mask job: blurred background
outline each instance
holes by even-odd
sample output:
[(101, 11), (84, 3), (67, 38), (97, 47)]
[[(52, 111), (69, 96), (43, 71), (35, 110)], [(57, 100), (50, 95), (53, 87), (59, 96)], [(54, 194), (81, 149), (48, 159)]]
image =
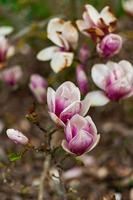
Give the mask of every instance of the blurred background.
[[(74, 69), (69, 69), (56, 75), (51, 70), (48, 62), (40, 62), (36, 60), (36, 53), (46, 46), (52, 43), (47, 40), (46, 33), (47, 22), (54, 17), (61, 17), (70, 20), (81, 19), (84, 5), (88, 3), (96, 7), (100, 11), (105, 5), (110, 5), (113, 12), (118, 17), (118, 32), (123, 37), (124, 45), (119, 55), (113, 58), (114, 62), (122, 59), (126, 59), (132, 62), (133, 52), (133, 15), (124, 9), (123, 5), (126, 0), (47, 0), (0, 0), (0, 26), (7, 25), (14, 27), (13, 33), (8, 37), (11, 44), (15, 45), (17, 54), (8, 60), (5, 67), (9, 68), (15, 65), (20, 65), (24, 74), (22, 81), (19, 88), (13, 89), (0, 82), (0, 186), (0, 200), (37, 200), (39, 180), (44, 157), (43, 152), (27, 152), (26, 156), (19, 160), (18, 153), (22, 151), (23, 147), (12, 144), (5, 134), (5, 130), (10, 127), (17, 128), (26, 134), (31, 140), (34, 145), (39, 146), (43, 145), (44, 136), (39, 129), (28, 121), (25, 117), (33, 105), (33, 103), (37, 104), (36, 109), (43, 127), (48, 126), (52, 122), (48, 117), (46, 105), (38, 105), (35, 99), (31, 93), (28, 86), (29, 82), (29, 78), (32, 73), (38, 73), (48, 80), (49, 85), (57, 86), (65, 80), (70, 80), (75, 81)], [(133, 200), (133, 110), (133, 97), (124, 101), (119, 104), (113, 103), (101, 108), (91, 108), (90, 114), (96, 123), (99, 131), (102, 135), (100, 143), (94, 151), (88, 154), (90, 155), (84, 158), (85, 167), (83, 167), (79, 161), (71, 159), (67, 159), (63, 165), (64, 172), (76, 166), (82, 168), (82, 176), (77, 173), (77, 177), (71, 180), (66, 179), (66, 183), (69, 188), (69, 200), (115, 200), (112, 194), (117, 194), (117, 200)], [(50, 193), (50, 199), (61, 200), (60, 195), (53, 189)], [(88, 78), (91, 86), (90, 75), (90, 68), (95, 62), (99, 62), (99, 58), (88, 62)], [(83, 37), (83, 41), (88, 43), (91, 49), (92, 45), (86, 37)], [(59, 151), (57, 157), (63, 154)], [(58, 138), (52, 140), (57, 142)]]

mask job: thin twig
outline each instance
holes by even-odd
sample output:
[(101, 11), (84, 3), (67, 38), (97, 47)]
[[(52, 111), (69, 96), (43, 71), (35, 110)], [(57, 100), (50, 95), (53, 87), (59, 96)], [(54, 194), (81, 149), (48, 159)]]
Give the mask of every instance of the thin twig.
[[(40, 178), (40, 182), (38, 196), (38, 200), (46, 200), (44, 199), (49, 200), (47, 199), (47, 195), (46, 188), (44, 187), (45, 183), (44, 185), (46, 179), (48, 175), (50, 164), (51, 156), (49, 155), (47, 155), (45, 159), (43, 164), (43, 168)], [(45, 194), (45, 198), (44, 196)]]

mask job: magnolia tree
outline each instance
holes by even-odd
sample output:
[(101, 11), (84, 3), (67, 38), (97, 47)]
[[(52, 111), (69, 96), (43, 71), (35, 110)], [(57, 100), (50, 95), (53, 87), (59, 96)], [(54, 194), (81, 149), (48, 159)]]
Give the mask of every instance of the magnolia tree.
[[(84, 155), (96, 147), (100, 141), (100, 132), (94, 121), (88, 113), (90, 107), (99, 106), (104, 106), (112, 101), (113, 102), (118, 102), (133, 95), (133, 66), (128, 60), (121, 60), (117, 62), (112, 61), (114, 55), (117, 55), (121, 50), (123, 41), (121, 36), (116, 33), (117, 24), (117, 19), (116, 18), (108, 6), (102, 9), (100, 13), (91, 5), (87, 4), (84, 8), (82, 19), (78, 19), (74, 22), (69, 21), (59, 18), (54, 18), (50, 19), (47, 25), (47, 37), (52, 43), (52, 45), (41, 50), (37, 55), (37, 59), (41, 61), (50, 61), (50, 66), (56, 75), (57, 80), (63, 70), (67, 74), (67, 68), (72, 68), (75, 70), (74, 77), (76, 84), (69, 80), (69, 75), (67, 75), (67, 81), (65, 81), (59, 85), (52, 83), (47, 79), (41, 75), (36, 73), (32, 74), (29, 80), (29, 88), (39, 104), (47, 104), (47, 112), (51, 119), (51, 123), (50, 128), (45, 127), (45, 124), (41, 127), (41, 119), (39, 119), (34, 106), (32, 110), (26, 116), (29, 121), (37, 126), (45, 135), (45, 147), (41, 149), (33, 144), (31, 140), (26, 137), (23, 133), (10, 127), (6, 132), (8, 137), (16, 144), (24, 145), (24, 151), (20, 152), (20, 157), (24, 156), (26, 152), (31, 150), (38, 151), (43, 151), (45, 155), (44, 162), (44, 170), (41, 177), (38, 199), (43, 199), (44, 193), (48, 193), (47, 189), (43, 186), (45, 181), (52, 181), (46, 179), (46, 175), (51, 173), (52, 169), (55, 176), (53, 179), (52, 175), (53, 183), (59, 185), (61, 190), (62, 199), (67, 199), (68, 189), (65, 184), (65, 180), (69, 179), (69, 176), (80, 176), (82, 171), (76, 169), (69, 173), (63, 172), (61, 164), (64, 159), (68, 156), (75, 160), (79, 159), (81, 161)], [(13, 56), (15, 49), (9, 41), (7, 37), (13, 30), (11, 27), (0, 27), (0, 66), (2, 69), (0, 76), (1, 81), (14, 89), (19, 87), (19, 85), (22, 81), (23, 73), (21, 66), (13, 66), (8, 69), (5, 68), (9, 56)], [(58, 162), (55, 155), (57, 150), (61, 148), (64, 156), (64, 158)], [(82, 43), (78, 36), (84, 37), (93, 44), (94, 49), (92, 50), (87, 43)], [(60, 134), (59, 144), (55, 145), (51, 144), (53, 135), (57, 138), (56, 134)], [(94, 57), (93, 64), (88, 77), (87, 72), (87, 65)], [(99, 88), (93, 91), (87, 80), (90, 79)], [(95, 58), (99, 57), (100, 63), (95, 63)]]

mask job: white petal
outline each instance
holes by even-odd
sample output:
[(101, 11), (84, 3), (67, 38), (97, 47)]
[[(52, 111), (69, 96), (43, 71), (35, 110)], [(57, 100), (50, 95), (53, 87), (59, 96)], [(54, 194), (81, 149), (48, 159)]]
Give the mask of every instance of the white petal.
[(89, 28), (87, 23), (85, 21), (81, 20), (77, 20), (76, 23), (79, 30), (80, 31), (87, 36), (89, 36), (91, 35), (84, 30), (87, 30)]
[(59, 51), (59, 48), (55, 46), (52, 46), (41, 50), (37, 55), (37, 59), (43, 61), (51, 60), (52, 57), (55, 52)]
[(82, 102), (81, 112), (80, 110), (80, 115), (85, 116), (87, 113), (91, 105), (91, 103), (90, 99), (85, 97), (84, 100), (82, 100), (81, 104)]
[(85, 6), (86, 11), (87, 11), (90, 18), (94, 23), (96, 25), (98, 21), (100, 15), (99, 14), (95, 8), (91, 5), (89, 5), (89, 4)]
[(65, 125), (54, 113), (50, 112), (49, 113), (49, 114), (51, 118), (58, 126), (65, 127)]
[(76, 86), (73, 82), (69, 81), (65, 81), (67, 82), (62, 83), (58, 88), (56, 91), (56, 98), (60, 98), (61, 96), (70, 98), (71, 100), (71, 102), (77, 101), (81, 101), (80, 100), (81, 97), (79, 88), (77, 87)]
[(104, 90), (106, 85), (106, 79), (109, 75), (110, 71), (110, 69), (107, 65), (103, 64), (95, 64), (92, 68), (91, 75), (94, 82), (98, 87)]
[(78, 40), (78, 32), (76, 28), (74, 27), (70, 21), (69, 21), (65, 23), (63, 27), (62, 33), (63, 37), (65, 37), (69, 44), (74, 48), (76, 48)]
[(125, 60), (122, 60), (118, 63), (119, 65), (125, 72), (125, 73), (129, 73), (133, 74), (133, 67), (131, 63), (129, 61)]
[(106, 25), (110, 25), (109, 24), (116, 21), (117, 20), (113, 14), (114, 13), (111, 13), (109, 6), (105, 6), (107, 7), (103, 8), (100, 14), (101, 17), (104, 21)]
[(12, 31), (13, 33), (13, 27), (7, 26), (1, 26), (0, 29), (0, 36), (4, 36), (9, 35)]
[(110, 100), (106, 97), (105, 93), (101, 91), (94, 91), (90, 92), (87, 94), (85, 98), (88, 98), (90, 100), (91, 104), (91, 106), (103, 106), (107, 104)]
[(47, 101), (48, 107), (50, 112), (55, 112), (55, 91), (51, 88), (49, 87), (47, 90)]
[(65, 52), (56, 52), (53, 56), (51, 62), (51, 67), (55, 73), (57, 73), (64, 69), (64, 68), (69, 67), (71, 66), (73, 59), (73, 55), (74, 57), (73, 53)]
[(47, 36), (52, 42), (61, 47), (63, 47), (63, 44), (61, 38), (58, 36), (60, 36), (60, 32), (62, 32), (62, 29), (64, 24), (64, 20), (63, 20), (59, 18), (53, 18), (55, 19), (51, 19), (48, 24), (47, 31), (48, 36), (47, 34)]
[(80, 114), (76, 114), (71, 118), (70, 123), (71, 127), (73, 127), (73, 125), (76, 125), (77, 131), (81, 130), (86, 124), (86, 122), (85, 118), (79, 115)]

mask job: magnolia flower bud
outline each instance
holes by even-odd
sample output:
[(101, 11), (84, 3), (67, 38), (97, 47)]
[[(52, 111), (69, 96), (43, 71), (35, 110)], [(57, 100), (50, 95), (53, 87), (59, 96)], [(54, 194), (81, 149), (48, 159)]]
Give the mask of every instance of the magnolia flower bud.
[(20, 80), (21, 80), (23, 73), (20, 66), (14, 66), (14, 67), (4, 70), (0, 75), (0, 79), (6, 83), (7, 85), (12, 86), (12, 87), (17, 85)]
[(78, 156), (90, 151), (96, 146), (100, 138), (100, 136), (101, 135), (97, 134), (97, 130), (95, 125), (90, 116), (83, 117), (77, 114), (76, 114), (69, 120), (64, 130), (65, 130), (65, 132), (66, 140), (63, 140), (62, 145), (63, 149), (72, 154), (74, 154)]
[(89, 57), (90, 53), (90, 52), (89, 48), (87, 44), (86, 44), (82, 45), (82, 47), (80, 48), (79, 55), (79, 59), (82, 64), (85, 64)]
[(79, 114), (83, 116), (87, 113), (90, 106), (90, 102), (89, 99), (83, 100), (81, 102), (81, 96), (79, 88), (75, 86), (72, 82), (68, 81), (65, 81), (55, 92), (52, 88), (48, 88), (47, 96), (47, 100), (49, 111), (49, 113), (53, 121), (57, 124), (61, 126), (65, 126), (65, 125), (70, 118), (76, 114)]
[(97, 47), (97, 52), (98, 52), (100, 56), (105, 57), (111, 57), (115, 55), (116, 54), (118, 54), (122, 47), (122, 39), (119, 35), (115, 34), (109, 34), (105, 36), (99, 44), (98, 42), (96, 49)]
[(29, 140), (24, 134), (17, 130), (13, 129), (7, 129), (6, 134), (7, 132), (7, 136), (10, 138), (8, 139), (11, 139), (14, 143), (19, 144), (25, 145), (28, 144)]
[(84, 70), (83, 71), (83, 67), (84, 66), (81, 65), (77, 66), (76, 71), (76, 75), (78, 86), (79, 87), (81, 92), (84, 94), (86, 94), (87, 93), (89, 89), (88, 86), (88, 82), (86, 74)]
[(44, 103), (45, 99), (46, 99), (46, 95), (47, 81), (41, 76), (37, 74), (33, 74), (30, 78), (30, 80), (29, 87), (39, 103)]

